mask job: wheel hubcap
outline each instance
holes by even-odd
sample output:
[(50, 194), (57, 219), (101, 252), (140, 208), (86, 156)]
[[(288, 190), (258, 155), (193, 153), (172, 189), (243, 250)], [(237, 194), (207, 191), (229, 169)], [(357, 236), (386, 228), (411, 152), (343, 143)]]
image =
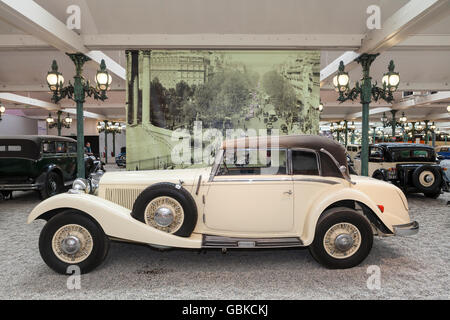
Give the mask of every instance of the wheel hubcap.
[(145, 223), (157, 229), (170, 233), (174, 233), (179, 230), (184, 220), (184, 211), (182, 206), (178, 201), (171, 197), (166, 196), (162, 196), (154, 199), (148, 204), (145, 210), (144, 217)]
[(353, 255), (359, 248), (361, 244), (361, 236), (360, 232), (357, 227), (350, 223), (345, 222), (336, 224), (329, 228), (325, 234), (323, 241), (324, 248), (327, 253), (334, 258), (338, 259), (342, 259), (347, 258)]
[(429, 187), (433, 185), (435, 181), (435, 178), (432, 172), (428, 171), (423, 171), (419, 176), (419, 180), (422, 186), (423, 185), (425, 187)]
[(75, 236), (67, 236), (69, 237), (63, 239), (61, 243), (61, 248), (63, 252), (69, 255), (75, 254), (76, 253), (80, 250), (81, 246), (81, 243), (79, 239)]
[(174, 220), (174, 216), (173, 212), (170, 208), (166, 207), (161, 207), (155, 211), (155, 221), (158, 225), (162, 227), (166, 227), (170, 225)]
[(351, 235), (349, 234), (340, 234), (336, 237), (335, 242), (335, 247), (340, 251), (344, 252), (350, 249), (352, 246), (354, 242), (354, 241)]
[(89, 231), (81, 225), (73, 224), (63, 226), (56, 231), (52, 239), (52, 249), (57, 258), (66, 263), (75, 264), (83, 261), (91, 254), (93, 247), (93, 238)]

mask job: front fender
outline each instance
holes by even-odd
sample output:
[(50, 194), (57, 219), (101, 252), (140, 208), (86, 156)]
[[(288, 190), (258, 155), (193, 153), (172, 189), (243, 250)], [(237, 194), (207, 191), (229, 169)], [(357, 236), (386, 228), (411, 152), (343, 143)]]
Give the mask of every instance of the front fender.
[(394, 232), (393, 225), (402, 224), (409, 222), (409, 215), (407, 219), (402, 219), (405, 217), (397, 217), (396, 213), (392, 212), (383, 212), (382, 214), (376, 203), (363, 192), (353, 188), (344, 188), (328, 194), (328, 195), (320, 194), (321, 197), (315, 201), (316, 205), (310, 209), (310, 213), (305, 220), (305, 224), (302, 233), (301, 238), (304, 244), (308, 245), (313, 242), (317, 223), (320, 216), (326, 209), (328, 207), (332, 204), (340, 201), (349, 200), (357, 201), (362, 203), (372, 210), (390, 231)]
[(112, 202), (90, 194), (73, 194), (65, 193), (51, 197), (37, 205), (28, 216), (27, 223), (30, 223), (49, 211), (61, 209), (73, 209), (81, 211), (88, 215), (100, 225), (108, 236), (129, 241), (172, 247), (197, 248), (201, 248), (201, 237), (194, 235), (188, 238), (180, 237), (167, 233), (163, 232), (132, 218), (130, 214), (130, 210)]

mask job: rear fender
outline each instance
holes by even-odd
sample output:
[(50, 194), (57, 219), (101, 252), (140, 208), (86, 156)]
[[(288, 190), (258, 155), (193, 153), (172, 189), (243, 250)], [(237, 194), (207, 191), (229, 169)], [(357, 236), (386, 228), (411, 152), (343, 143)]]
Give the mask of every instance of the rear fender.
[(364, 193), (358, 190), (345, 188), (331, 193), (327, 196), (323, 197), (323, 194), (315, 201), (316, 205), (310, 209), (310, 214), (306, 217), (304, 226), (302, 231), (301, 238), (305, 245), (309, 245), (313, 242), (317, 223), (321, 215), (328, 207), (336, 202), (350, 200), (362, 203), (374, 212), (383, 224), (392, 232), (394, 231), (392, 225), (405, 223), (404, 221), (395, 217), (395, 214), (391, 215), (386, 212), (383, 215), (380, 210), (374, 202)]
[(201, 237), (194, 234), (188, 238), (175, 236), (156, 229), (132, 218), (130, 214), (130, 210), (114, 203), (96, 196), (88, 194), (73, 194), (65, 193), (51, 197), (37, 205), (28, 216), (27, 223), (30, 223), (35, 220), (46, 217), (46, 213), (57, 210), (74, 209), (83, 212), (89, 216), (99, 224), (108, 236), (129, 241), (173, 247), (194, 248), (201, 248)]

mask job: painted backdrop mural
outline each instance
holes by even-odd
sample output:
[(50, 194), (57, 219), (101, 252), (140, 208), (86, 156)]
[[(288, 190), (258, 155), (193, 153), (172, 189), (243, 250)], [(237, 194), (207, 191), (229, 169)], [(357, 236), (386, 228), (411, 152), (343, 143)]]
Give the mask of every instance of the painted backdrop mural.
[(280, 134), (307, 133), (317, 134), (319, 130), (319, 115), (315, 108), (319, 105), (319, 76), (320, 54), (316, 51), (259, 51), (173, 50), (127, 50), (127, 170), (167, 168), (174, 166), (171, 160), (171, 150), (177, 142), (173, 137), (173, 132), (182, 129), (192, 133), (195, 124), (201, 123), (202, 130), (216, 129), (224, 134), (228, 130), (233, 128), (263, 130), (270, 134), (275, 128)]

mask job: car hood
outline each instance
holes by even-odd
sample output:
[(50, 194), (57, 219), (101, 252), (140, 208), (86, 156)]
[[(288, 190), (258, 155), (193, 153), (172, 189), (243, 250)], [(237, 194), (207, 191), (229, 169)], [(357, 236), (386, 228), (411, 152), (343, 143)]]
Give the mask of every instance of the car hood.
[(209, 175), (211, 171), (211, 167), (202, 168), (186, 169), (153, 170), (131, 171), (126, 171), (106, 172), (102, 177), (100, 181), (100, 187), (107, 185), (113, 185), (117, 186), (126, 185), (139, 185), (146, 186), (160, 182), (165, 182), (180, 183), (180, 179), (182, 181), (184, 186), (192, 185), (197, 183), (199, 176), (202, 175), (202, 179), (208, 179)]

